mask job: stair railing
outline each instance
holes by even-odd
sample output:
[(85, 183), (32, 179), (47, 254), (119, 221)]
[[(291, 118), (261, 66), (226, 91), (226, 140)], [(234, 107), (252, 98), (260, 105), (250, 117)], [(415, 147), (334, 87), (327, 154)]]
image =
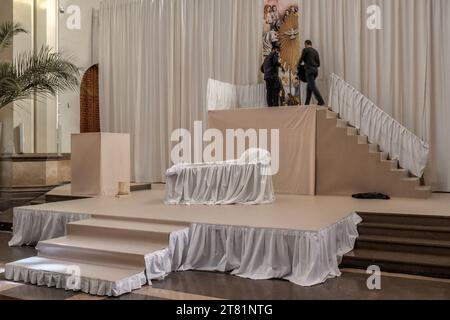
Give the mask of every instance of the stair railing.
[(429, 153), (429, 145), (427, 144), (388, 114), (378, 107), (360, 92), (335, 74), (332, 74), (331, 78), (329, 104), (334, 112), (338, 113), (340, 117), (359, 130), (360, 134), (367, 136), (370, 143), (374, 144), (378, 144), (383, 152), (388, 152), (391, 160), (398, 160), (401, 167), (408, 170), (414, 175), (418, 177), (422, 177), (427, 164)]

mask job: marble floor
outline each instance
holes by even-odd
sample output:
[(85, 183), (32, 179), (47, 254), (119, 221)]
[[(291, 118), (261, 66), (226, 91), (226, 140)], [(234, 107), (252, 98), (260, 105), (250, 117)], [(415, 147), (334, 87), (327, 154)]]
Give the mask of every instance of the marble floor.
[(234, 300), (330, 300), (339, 299), (346, 300), (353, 299), (376, 300), (395, 299), (408, 300), (412, 299), (429, 300), (450, 300), (450, 280), (435, 279), (395, 274), (383, 274), (381, 280), (381, 290), (370, 291), (366, 285), (368, 277), (362, 270), (344, 270), (341, 277), (329, 280), (325, 284), (307, 288), (298, 286), (287, 281), (273, 280), (255, 281), (236, 277), (226, 274), (202, 272), (185, 272), (172, 274), (163, 281), (155, 281), (151, 287), (147, 286), (135, 292), (116, 298), (109, 298), (90, 296), (85, 294), (49, 288), (10, 282), (4, 279), (3, 270), (4, 264), (18, 259), (34, 256), (36, 251), (32, 248), (9, 248), (7, 243), (11, 235), (7, 233), (0, 233), (0, 300), (101, 300), (105, 299), (114, 300), (215, 300), (219, 299)]

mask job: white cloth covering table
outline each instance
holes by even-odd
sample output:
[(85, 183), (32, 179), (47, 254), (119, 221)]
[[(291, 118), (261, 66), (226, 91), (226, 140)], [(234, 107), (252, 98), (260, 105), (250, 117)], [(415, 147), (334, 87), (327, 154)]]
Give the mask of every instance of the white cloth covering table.
[(258, 151), (258, 148), (245, 152), (241, 159), (214, 163), (189, 164), (185, 163), (178, 164), (167, 170), (166, 197), (165, 203), (170, 205), (181, 204), (189, 205), (194, 204), (217, 205), (246, 204), (250, 205), (263, 204), (269, 204), (274, 202), (274, 195), (272, 177), (270, 173), (270, 157), (267, 151)]

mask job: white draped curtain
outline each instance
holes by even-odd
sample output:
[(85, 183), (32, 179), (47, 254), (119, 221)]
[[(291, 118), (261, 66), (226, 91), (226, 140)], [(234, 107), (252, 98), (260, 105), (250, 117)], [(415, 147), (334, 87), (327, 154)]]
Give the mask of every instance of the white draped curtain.
[(430, 102), (431, 112), (431, 127), (430, 142), (432, 150), (431, 165), (433, 176), (433, 180), (438, 190), (450, 192), (450, 149), (449, 145), (450, 127), (450, 22), (450, 1), (446, 0), (433, 0), (431, 10), (432, 14), (431, 27), (431, 44), (430, 48), (431, 52), (430, 58), (431, 64), (430, 71), (430, 75), (427, 80), (431, 96)]
[[(433, 184), (437, 190), (450, 191), (450, 149), (447, 142), (450, 119), (449, 103), (450, 73), (450, 19), (450, 1), (446, 0), (299, 0), (302, 15), (301, 24), (301, 35), (303, 39), (311, 39), (321, 54), (322, 62), (319, 84), (324, 94), (328, 92), (330, 75), (335, 73), (359, 90), (381, 108), (388, 113), (431, 146), (431, 157), (426, 175), (427, 183)], [(367, 8), (372, 5), (378, 5), (381, 9), (382, 30), (370, 30), (366, 24), (368, 17)]]
[[(161, 181), (169, 164), (169, 134), (178, 127), (191, 128), (194, 120), (206, 120), (206, 98), (208, 78), (235, 84), (256, 84), (260, 81), (259, 70), (261, 62), (263, 0), (107, 0), (101, 5), (100, 16), (101, 123), (104, 131), (131, 132), (133, 147), (133, 177), (138, 181)], [(450, 149), (447, 145), (450, 116), (448, 105), (450, 98), (450, 0), (298, 0), (301, 13), (301, 39), (311, 39), (321, 54), (322, 62), (319, 84), (325, 97), (328, 91), (330, 74), (335, 73), (351, 84), (384, 110), (431, 146), (431, 157), (426, 178), (437, 190), (450, 191)], [(366, 11), (371, 4), (381, 7), (382, 30), (369, 30), (366, 25), (368, 15)]]
[(132, 140), (132, 179), (138, 181), (164, 182), (166, 168), (170, 167), (170, 136), (173, 130), (180, 128), (192, 129), (195, 120), (206, 121), (207, 110), (206, 105), (207, 82), (209, 78), (237, 84), (252, 84), (258, 82), (262, 53), (262, 24), (263, 0), (109, 0), (102, 3), (100, 11), (100, 77), (101, 121), (102, 131), (130, 133)]

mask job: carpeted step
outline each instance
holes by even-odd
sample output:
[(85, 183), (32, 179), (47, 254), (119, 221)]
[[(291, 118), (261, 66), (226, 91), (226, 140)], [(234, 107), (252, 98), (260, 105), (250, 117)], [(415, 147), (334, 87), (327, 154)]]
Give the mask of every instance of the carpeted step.
[(365, 145), (366, 145), (370, 142), (368, 142), (368, 137), (364, 135), (358, 135), (358, 144)]
[(344, 256), (341, 268), (351, 268), (366, 269), (373, 264), (380, 267), (381, 271), (425, 276), (441, 278), (450, 278), (450, 257), (448, 256), (431, 255), (399, 252), (361, 249), (357, 249)]
[(40, 242), (36, 248), (40, 257), (65, 260), (85, 262), (93, 264), (109, 265), (123, 267), (144, 268), (145, 263), (144, 259), (147, 254), (165, 249), (169, 246), (169, 239), (149, 242), (150, 241), (142, 241), (131, 239), (116, 238), (112, 235), (108, 237), (102, 235), (99, 237), (95, 236), (82, 236), (70, 235), (68, 236)]
[(358, 231), (361, 236), (366, 235), (376, 235), (392, 237), (396, 237), (415, 238), (422, 239), (439, 240), (450, 241), (450, 227), (440, 226), (409, 225), (407, 224), (383, 223), (369, 222), (362, 222), (358, 227)]
[[(389, 170), (395, 170), (399, 169), (399, 165), (398, 160), (381, 160), (381, 163), (386, 166), (386, 169)], [(402, 169), (405, 170), (407, 169)]]
[(364, 249), (386, 251), (390, 251), (421, 254), (449, 256), (450, 258), (450, 241), (443, 240), (425, 239), (418, 238), (396, 237), (381, 235), (361, 235), (357, 240), (355, 248), (358, 249)]
[(356, 136), (358, 135), (358, 131), (357, 129), (352, 127), (348, 127), (347, 130), (347, 135), (352, 136)]
[(422, 193), (422, 196), (427, 199), (432, 196), (432, 193), (433, 191), (431, 186), (421, 186), (414, 188), (418, 191), (416, 192)]
[(133, 192), (143, 191), (147, 190), (151, 190), (152, 188), (152, 184), (150, 183), (131, 183), (130, 186), (130, 191)]
[(150, 242), (154, 241), (159, 242), (164, 242), (168, 240), (171, 233), (182, 230), (189, 226), (189, 224), (174, 223), (134, 219), (126, 219), (128, 220), (100, 217), (95, 217), (88, 220), (84, 220), (67, 224), (66, 229), (68, 234), (66, 235), (100, 237), (98, 236), (108, 237), (112, 237), (116, 239), (132, 239), (146, 242)]
[(327, 110), (326, 114), (326, 118), (329, 119), (336, 119), (338, 118), (338, 114), (336, 112), (329, 110)]
[(450, 228), (450, 217), (446, 216), (422, 215), (398, 214), (374, 213), (368, 213), (358, 212), (358, 215), (362, 218), (364, 223), (384, 223), (401, 225), (414, 226), (425, 226), (446, 227)]
[(340, 119), (337, 119), (336, 126), (339, 128), (343, 128), (347, 129), (348, 127), (348, 121)]
[(93, 295), (108, 296), (119, 296), (141, 288), (147, 281), (143, 268), (122, 268), (109, 266), (84, 263), (62, 260), (51, 259), (40, 257), (34, 257), (7, 264), (5, 267), (5, 278), (12, 281), (29, 283), (41, 286), (54, 287), (67, 290), (80, 291)]

